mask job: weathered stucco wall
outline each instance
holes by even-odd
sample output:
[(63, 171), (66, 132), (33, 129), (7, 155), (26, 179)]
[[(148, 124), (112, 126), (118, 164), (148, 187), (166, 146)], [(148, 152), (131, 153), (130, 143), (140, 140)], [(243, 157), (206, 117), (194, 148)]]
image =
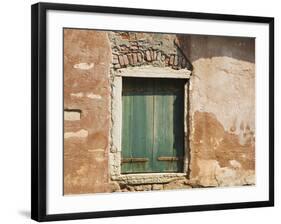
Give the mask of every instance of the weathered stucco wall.
[[(160, 34), (124, 32), (105, 32), (89, 30), (64, 29), (64, 110), (64, 194), (70, 194), (121, 191), (135, 191), (220, 186), (249, 185), (255, 184), (255, 39), (247, 38), (190, 35)], [(166, 67), (174, 70), (193, 69), (189, 87), (189, 104), (187, 118), (189, 130), (187, 132), (189, 141), (185, 146), (188, 153), (188, 170), (186, 174), (166, 175), (132, 175), (116, 177), (111, 176), (110, 169), (116, 169), (116, 164), (108, 160), (119, 157), (110, 156), (115, 149), (111, 138), (112, 119), (111, 102), (114, 77), (120, 69), (129, 69), (143, 66), (147, 68)]]
[(193, 66), (193, 74), (191, 78), (190, 105), (190, 178), (193, 182), (203, 186), (224, 186), (235, 185), (254, 184), (255, 180), (255, 66), (255, 43), (253, 38), (238, 38), (211, 36), (190, 35), (179, 37), (180, 44), (186, 54), (191, 61)]
[(108, 161), (110, 122), (110, 96), (109, 71), (111, 60), (111, 50), (108, 38), (106, 33), (89, 30), (68, 29), (64, 29), (64, 119), (64, 193), (69, 194), (103, 192), (108, 192)]

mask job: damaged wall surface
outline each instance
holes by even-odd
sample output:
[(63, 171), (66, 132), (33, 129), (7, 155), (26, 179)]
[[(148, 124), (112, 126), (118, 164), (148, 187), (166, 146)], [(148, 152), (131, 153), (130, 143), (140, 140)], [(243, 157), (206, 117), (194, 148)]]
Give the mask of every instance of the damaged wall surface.
[[(163, 34), (127, 32), (109, 32), (89, 30), (64, 29), (64, 194), (73, 194), (124, 191), (164, 190), (181, 188), (255, 185), (255, 42), (253, 38)], [(130, 69), (136, 67), (144, 67), (153, 70), (159, 68), (167, 68), (177, 71), (193, 71), (189, 79), (188, 96), (188, 113), (184, 116), (188, 124), (187, 139), (185, 146), (185, 151), (188, 155), (188, 167), (184, 173), (166, 174), (130, 174), (111, 177), (112, 161), (115, 157), (110, 156), (112, 144), (111, 130), (112, 126), (112, 83), (119, 70)]]
[(191, 61), (194, 69), (193, 74), (191, 78), (192, 88), (190, 92), (190, 108), (191, 120), (190, 147), (191, 159), (190, 170), (191, 178), (200, 185), (205, 186), (226, 186), (255, 184), (255, 43), (253, 38), (243, 38), (208, 36), (191, 35), (187, 37), (183, 36), (179, 37), (181, 45)]
[(102, 32), (80, 30), (64, 29), (64, 129), (64, 194), (76, 194), (83, 193), (104, 192), (108, 191), (108, 160), (110, 121), (110, 91), (109, 72), (111, 57), (111, 50), (108, 39), (107, 34)]

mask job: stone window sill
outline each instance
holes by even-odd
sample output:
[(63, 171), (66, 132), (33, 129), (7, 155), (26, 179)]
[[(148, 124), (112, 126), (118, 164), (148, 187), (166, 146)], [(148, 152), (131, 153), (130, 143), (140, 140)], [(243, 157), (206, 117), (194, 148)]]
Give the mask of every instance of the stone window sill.
[(112, 177), (112, 180), (116, 181), (123, 184), (133, 184), (131, 185), (138, 184), (151, 184), (164, 183), (168, 183), (172, 181), (179, 180), (187, 177), (187, 174), (185, 173), (143, 173), (139, 174), (123, 174), (118, 176)]

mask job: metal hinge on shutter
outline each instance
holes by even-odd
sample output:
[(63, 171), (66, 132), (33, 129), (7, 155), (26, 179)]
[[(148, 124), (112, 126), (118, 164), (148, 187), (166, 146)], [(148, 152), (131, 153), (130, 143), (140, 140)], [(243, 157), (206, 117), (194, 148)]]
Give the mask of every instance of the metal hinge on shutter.
[(178, 161), (184, 159), (181, 157), (158, 157), (157, 160), (160, 161)]
[(150, 160), (147, 158), (143, 158), (139, 157), (141, 158), (122, 158), (122, 162), (121, 160), (122, 163), (126, 163), (141, 162), (147, 162)]

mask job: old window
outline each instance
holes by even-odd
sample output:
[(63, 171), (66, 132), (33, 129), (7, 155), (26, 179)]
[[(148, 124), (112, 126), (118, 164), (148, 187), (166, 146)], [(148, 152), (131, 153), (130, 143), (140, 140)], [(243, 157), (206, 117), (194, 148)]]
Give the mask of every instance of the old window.
[(122, 79), (122, 120), (121, 173), (126, 174), (126, 173), (169, 172), (183, 172), (184, 144), (184, 86), (186, 81), (182, 79), (152, 78), (145, 78), (127, 77)]

